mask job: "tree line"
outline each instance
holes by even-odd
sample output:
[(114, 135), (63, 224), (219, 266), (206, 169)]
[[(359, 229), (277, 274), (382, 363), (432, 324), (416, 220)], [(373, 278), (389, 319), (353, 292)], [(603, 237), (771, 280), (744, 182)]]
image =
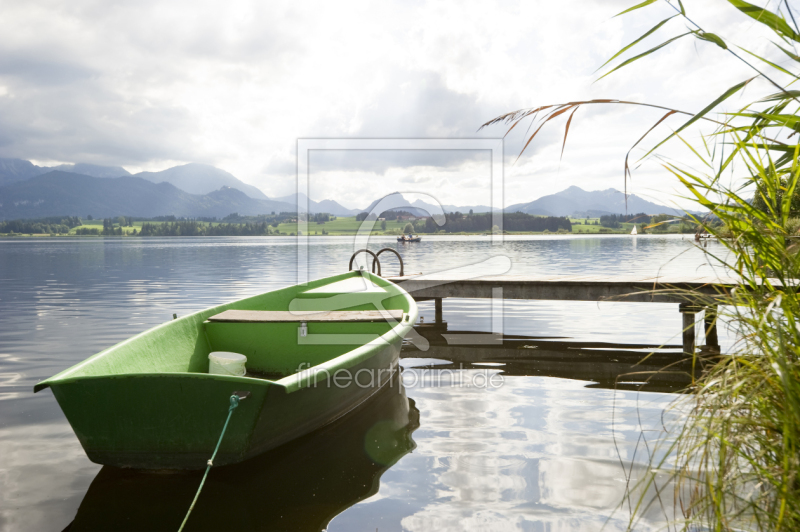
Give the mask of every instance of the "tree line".
[(600, 225), (611, 228), (618, 228), (623, 223), (650, 224), (650, 215), (643, 213), (639, 213), (635, 214), (620, 214), (600, 215)]
[[(123, 231), (122, 226), (128, 221), (123, 217), (119, 217), (119, 227), (114, 227), (115, 223), (113, 219), (109, 218), (103, 218), (103, 229), (101, 234), (106, 235), (115, 236), (123, 236)], [(130, 221), (131, 225), (134, 222)]]
[(216, 225), (208, 225), (192, 220), (168, 222), (158, 224), (144, 222), (138, 234), (142, 236), (262, 236), (278, 234), (277, 229), (266, 222), (262, 222), (238, 224), (228, 223)]
[[(491, 232), (493, 228), (493, 218), (492, 213), (464, 214), (460, 212), (445, 213), (445, 224), (440, 228), (431, 217), (413, 221), (414, 231), (418, 233), (433, 233), (439, 231), (449, 233), (472, 232)], [(551, 216), (545, 217), (516, 212), (503, 214), (503, 231), (533, 232), (557, 232), (561, 230), (565, 232), (572, 232), (572, 225), (568, 218)]]
[[(396, 220), (402, 216), (415, 216), (410, 212), (402, 210), (390, 210), (382, 213), (376, 218), (385, 218), (385, 220), (392, 221)], [(356, 215), (356, 221), (362, 221), (366, 220), (369, 213), (367, 212), (362, 212)]]
[(37, 219), (0, 221), (0, 233), (31, 234), (67, 234), (73, 228), (82, 225), (81, 219), (77, 216), (64, 216), (62, 217), (49, 217)]

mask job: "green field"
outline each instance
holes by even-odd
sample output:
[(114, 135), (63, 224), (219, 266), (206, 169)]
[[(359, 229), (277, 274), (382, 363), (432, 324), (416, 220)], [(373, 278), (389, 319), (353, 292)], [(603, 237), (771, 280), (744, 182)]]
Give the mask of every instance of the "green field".
[[(102, 232), (103, 228), (103, 219), (98, 220), (82, 220), (82, 225), (78, 227), (75, 227), (70, 230), (69, 235), (76, 235), (77, 230), (81, 228), (97, 229)], [(137, 233), (141, 231), (141, 227), (145, 223), (157, 225), (170, 222), (156, 221), (136, 221), (130, 226), (123, 226), (123, 232), (126, 235), (131, 235), (134, 229), (138, 232)], [(196, 222), (199, 224), (209, 226), (215, 226), (220, 225), (220, 222)], [(119, 227), (119, 223), (114, 223), (115, 228)]]
[[(323, 235), (323, 230), (329, 235), (355, 235), (363, 222), (356, 221), (355, 217), (348, 217), (322, 223), (308, 222), (308, 235)], [(381, 221), (376, 223), (372, 234), (400, 234), (407, 223), (406, 221), (387, 221), (385, 232), (381, 227)], [(296, 223), (282, 223), (277, 226), (277, 231), (284, 235), (296, 234), (297, 228)], [(127, 236), (135, 230), (140, 233), (143, 223), (160, 224), (169, 222), (145, 222), (137, 221), (131, 226), (123, 226), (123, 231)], [(83, 222), (82, 228), (95, 228), (102, 232), (103, 220), (93, 220)], [(225, 222), (197, 222), (202, 225), (216, 226)], [(72, 228), (69, 234), (74, 236), (78, 228)], [(115, 228), (120, 225), (115, 223)]]
[[(599, 218), (569, 218), (573, 224), (572, 229), (573, 234), (595, 234), (599, 233), (618, 234), (628, 234), (633, 230), (634, 223), (621, 223), (620, 227), (612, 229), (599, 225)], [(648, 229), (646, 229), (648, 224), (636, 223), (637, 231), (640, 234), (648, 234), (653, 233), (660, 234), (681, 233), (681, 223), (676, 223), (666, 224)], [(694, 233), (694, 229), (688, 229), (684, 226), (685, 232)]]
[[(569, 218), (572, 223), (572, 232), (576, 234), (591, 234), (606, 233), (610, 234), (615, 233), (623, 233), (627, 234), (631, 232), (633, 224), (624, 223), (618, 228), (612, 229), (599, 225), (599, 218)], [(642, 233), (642, 224), (636, 224), (638, 232)]]
[[(355, 235), (364, 222), (356, 221), (355, 217), (339, 217), (335, 220), (323, 223), (309, 222), (307, 227), (308, 235), (312, 236), (317, 235), (323, 235), (323, 230), (330, 235)], [(375, 222), (373, 229), (372, 234), (401, 234), (403, 229), (408, 222), (404, 221), (386, 221), (386, 231), (381, 228), (381, 222)], [(296, 233), (297, 229), (295, 223), (283, 223), (278, 225), (278, 231), (287, 234)]]

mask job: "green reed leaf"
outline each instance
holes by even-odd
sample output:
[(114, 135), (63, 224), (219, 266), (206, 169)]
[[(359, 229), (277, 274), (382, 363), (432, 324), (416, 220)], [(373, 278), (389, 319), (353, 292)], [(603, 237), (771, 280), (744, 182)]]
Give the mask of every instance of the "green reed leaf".
[(783, 100), (789, 100), (794, 99), (800, 97), (800, 90), (787, 90), (780, 93), (776, 93), (768, 96), (758, 101), (760, 102), (765, 102)]
[(777, 70), (790, 76), (796, 79), (800, 79), (798, 76), (784, 68), (748, 50), (744, 48), (738, 47), (743, 51), (756, 58), (771, 66)]
[(713, 43), (725, 50), (729, 49), (727, 45), (720, 37), (715, 34), (707, 32), (700, 30), (691, 31), (698, 39)]
[(673, 133), (650, 150), (643, 158), (647, 157), (655, 150), (666, 142), (671, 138), (679, 133), (702, 118), (718, 105), (730, 97), (738, 92), (754, 79), (756, 78), (754, 77), (733, 86), (681, 126)]
[(647, 6), (654, 3), (658, 0), (645, 0), (645, 1), (638, 4), (621, 12), (614, 16), (616, 17), (624, 14)]
[(772, 43), (776, 46), (783, 51), (786, 55), (792, 59), (797, 62), (800, 62), (800, 56), (784, 48), (776, 43)]
[(737, 115), (762, 118), (767, 121), (772, 122), (771, 127), (788, 127), (794, 129), (800, 124), (800, 117), (796, 115), (786, 114), (776, 114), (755, 112), (757, 113), (736, 113), (733, 115)]
[(759, 7), (742, 0), (728, 0), (731, 4), (743, 13), (757, 21), (768, 26), (781, 35), (786, 37), (796, 42), (800, 42), (800, 35), (794, 31), (784, 19), (768, 10)]
[(640, 42), (652, 34), (660, 28), (667, 22), (672, 19), (677, 15), (673, 16), (663, 20), (656, 25), (641, 36), (624, 47), (615, 54), (596, 70), (600, 70), (622, 54), (626, 51)]
[(625, 61), (610, 71), (599, 78), (598, 77), (598, 81), (609, 75), (615, 71), (637, 60), (647, 56), (669, 44), (674, 41), (679, 39), (687, 35), (691, 34), (691, 32), (688, 32), (675, 37), (674, 37), (647, 51)]

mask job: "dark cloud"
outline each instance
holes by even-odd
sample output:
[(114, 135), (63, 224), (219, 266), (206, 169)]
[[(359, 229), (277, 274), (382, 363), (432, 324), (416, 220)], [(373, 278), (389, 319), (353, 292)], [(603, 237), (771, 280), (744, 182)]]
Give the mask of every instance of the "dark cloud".
[(485, 163), (488, 172), (491, 161), (491, 150), (441, 150), (437, 149), (425, 150), (389, 149), (391, 150), (352, 149), (350, 150), (314, 150), (310, 152), (309, 168), (312, 174), (319, 171), (362, 171), (383, 174), (388, 170), (394, 168), (434, 167), (453, 168), (467, 162)]
[(29, 87), (64, 85), (85, 80), (98, 75), (97, 71), (84, 65), (68, 59), (57, 59), (50, 56), (44, 51), (11, 52), (4, 50), (0, 50), (0, 79), (7, 79), (12, 86)]

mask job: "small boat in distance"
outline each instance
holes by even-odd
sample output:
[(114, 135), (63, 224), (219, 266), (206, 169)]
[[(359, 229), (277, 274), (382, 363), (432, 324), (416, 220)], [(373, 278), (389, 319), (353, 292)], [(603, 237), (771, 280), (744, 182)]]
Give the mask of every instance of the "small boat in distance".
[[(218, 440), (232, 393), (244, 399), (233, 414), (213, 465), (233, 464), (251, 458), (335, 421), (390, 384), (397, 369), (402, 340), (418, 319), (418, 308), (413, 298), (399, 286), (366, 271), (351, 272), (250, 297), (168, 321), (101, 352), (35, 385), (35, 392), (49, 387), (91, 461), (105, 465), (142, 469), (203, 469)], [(234, 353), (245, 359), (245, 375), (209, 373), (210, 354)]]
[(421, 240), (421, 236), (412, 234), (404, 234), (406, 235), (398, 236), (396, 241), (401, 242), (420, 242)]
[(636, 236), (638, 234), (637, 229), (635, 223), (634, 226), (630, 234), (634, 236)]

